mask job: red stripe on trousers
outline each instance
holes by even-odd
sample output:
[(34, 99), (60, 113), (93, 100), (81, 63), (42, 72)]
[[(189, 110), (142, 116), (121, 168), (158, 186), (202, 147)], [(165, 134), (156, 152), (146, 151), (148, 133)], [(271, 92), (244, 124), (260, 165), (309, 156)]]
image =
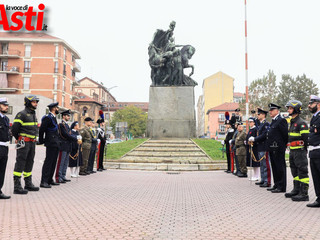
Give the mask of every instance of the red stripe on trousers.
[(271, 184), (271, 172), (269, 158), (269, 154), (270, 153), (266, 152), (266, 160), (267, 172), (268, 184)]

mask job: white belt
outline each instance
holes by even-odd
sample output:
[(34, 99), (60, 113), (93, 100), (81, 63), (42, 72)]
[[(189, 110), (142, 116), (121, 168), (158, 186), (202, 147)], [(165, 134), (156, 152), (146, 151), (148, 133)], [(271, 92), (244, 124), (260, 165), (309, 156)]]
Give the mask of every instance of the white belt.
[(318, 146), (309, 146), (308, 150), (309, 148), (309, 152), (310, 151), (318, 149), (320, 149), (320, 145)]
[(9, 142), (10, 144), (9, 140), (8, 142), (0, 142), (0, 146), (9, 146)]

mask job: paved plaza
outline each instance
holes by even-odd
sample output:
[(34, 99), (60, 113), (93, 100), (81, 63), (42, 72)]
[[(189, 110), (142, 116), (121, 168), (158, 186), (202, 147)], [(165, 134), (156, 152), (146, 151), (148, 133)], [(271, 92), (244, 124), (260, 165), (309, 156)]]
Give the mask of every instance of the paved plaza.
[[(30, 192), (26, 195), (13, 195), (13, 182), (12, 175), (15, 156), (15, 152), (11, 146), (5, 184), (3, 190), (5, 194), (11, 194), (11, 200), (0, 200), (0, 240), (13, 239), (231, 239), (320, 239), (320, 209), (312, 209), (305, 206), (307, 202), (297, 203), (285, 198), (283, 194), (273, 194), (252, 184), (246, 179), (240, 179), (222, 171), (192, 172), (165, 172), (125, 170), (110, 170), (96, 173), (50, 189), (42, 189), (38, 192)], [(44, 146), (38, 146), (33, 174), (34, 184), (39, 185), (41, 174), (41, 169), (45, 151)], [(311, 182), (310, 201), (314, 201), (315, 197), (312, 183)], [(288, 190), (292, 188), (291, 177), (288, 170)]]

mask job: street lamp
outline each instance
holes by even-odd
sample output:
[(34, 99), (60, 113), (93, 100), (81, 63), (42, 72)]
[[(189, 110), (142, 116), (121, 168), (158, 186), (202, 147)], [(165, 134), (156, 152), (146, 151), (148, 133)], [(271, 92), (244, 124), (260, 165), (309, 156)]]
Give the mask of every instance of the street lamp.
[(118, 86), (112, 86), (114, 87), (106, 88), (106, 89), (108, 93), (107, 97), (108, 111), (108, 127), (110, 127), (110, 108), (109, 110), (110, 105), (109, 98), (109, 94), (110, 90), (117, 87)]

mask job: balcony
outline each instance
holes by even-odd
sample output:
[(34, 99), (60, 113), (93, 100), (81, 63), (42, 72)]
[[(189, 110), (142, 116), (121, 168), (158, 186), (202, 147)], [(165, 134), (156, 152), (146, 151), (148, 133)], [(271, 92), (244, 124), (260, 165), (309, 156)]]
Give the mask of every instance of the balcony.
[(2, 66), (1, 69), (0, 73), (15, 74), (19, 74), (19, 67), (15, 66)]
[(81, 72), (81, 68), (79, 64), (76, 62), (75, 63), (73, 67), (73, 70), (76, 72)]
[(31, 72), (31, 68), (24, 68), (24, 73), (30, 73)]
[(58, 73), (59, 72), (59, 68), (54, 68), (54, 73)]
[(21, 54), (22, 53), (18, 50), (13, 50), (9, 49), (11, 50), (6, 50), (1, 52), (0, 54), (0, 58), (19, 58)]
[(7, 93), (11, 92), (12, 93), (18, 91), (19, 87), (20, 89), (19, 83), (11, 82), (7, 82), (5, 86), (2, 86), (1, 84), (0, 89), (0, 93)]

